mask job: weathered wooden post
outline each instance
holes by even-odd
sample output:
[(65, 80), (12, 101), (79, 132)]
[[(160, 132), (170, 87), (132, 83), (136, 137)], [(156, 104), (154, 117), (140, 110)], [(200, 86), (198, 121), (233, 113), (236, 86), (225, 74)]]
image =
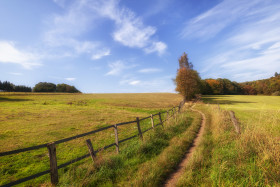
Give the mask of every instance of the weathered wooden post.
[(180, 113), (181, 107), (179, 104), (178, 109), (178, 113)]
[(140, 124), (139, 117), (136, 117), (137, 126), (139, 135), (141, 140), (143, 141), (143, 136), (141, 130)]
[(154, 125), (153, 114), (151, 114), (151, 121), (152, 127), (154, 130)]
[(235, 113), (233, 111), (229, 111), (230, 116), (233, 124), (235, 128), (236, 133), (240, 134), (240, 128), (237, 120), (235, 116)]
[(161, 113), (159, 111), (159, 119), (162, 126), (163, 126), (162, 118), (161, 117)]
[(117, 124), (115, 124), (114, 127), (115, 137), (116, 151), (118, 154), (119, 152), (119, 146), (118, 133)]
[(50, 168), (51, 182), (54, 186), (55, 185), (58, 183), (58, 170), (57, 166), (56, 151), (55, 143), (53, 142), (48, 144), (47, 143), (48, 153), (49, 151), (50, 164)]
[(87, 139), (86, 142), (87, 145), (89, 150), (90, 155), (93, 161), (95, 160), (96, 156), (94, 152), (94, 150), (90, 139)]
[(167, 110), (166, 119), (166, 121), (169, 117), (169, 110)]

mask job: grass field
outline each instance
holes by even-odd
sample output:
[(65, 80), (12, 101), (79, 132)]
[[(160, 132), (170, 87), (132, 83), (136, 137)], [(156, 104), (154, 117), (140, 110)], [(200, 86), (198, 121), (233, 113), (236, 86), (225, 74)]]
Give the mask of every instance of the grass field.
[[(135, 120), (136, 117), (146, 117), (153, 113), (166, 110), (178, 105), (181, 100), (180, 96), (176, 94), (83, 94), (34, 94), (12, 93), (0, 93), (0, 152), (23, 148), (43, 143), (48, 143), (60, 139), (86, 132), (105, 126), (127, 121)], [(32, 151), (10, 156), (0, 157), (0, 185), (47, 169), (49, 168), (48, 158), (46, 149), (41, 149), (36, 151)], [(57, 149), (58, 165), (87, 153), (87, 148), (83, 145), (86, 137), (57, 145)], [(95, 149), (114, 142), (114, 131), (111, 129), (101, 132), (94, 135), (93, 145)], [(137, 133), (136, 126), (122, 126), (119, 130), (120, 139)], [(37, 178), (34, 182), (40, 183), (50, 178), (48, 176)]]
[[(207, 122), (202, 140), (186, 167), (185, 172), (178, 182), (177, 186), (277, 186), (280, 182), (280, 97), (274, 96), (203, 96), (204, 103), (196, 104), (196, 108), (204, 112), (207, 118)], [(6, 94), (0, 93), (0, 152), (12, 150), (49, 142), (99, 128), (104, 126), (126, 121), (135, 120), (135, 116), (142, 117), (165, 110), (177, 105), (182, 100), (178, 94)], [(115, 155), (115, 147), (99, 154), (97, 161), (93, 165), (90, 157), (59, 171), (60, 181), (59, 185), (64, 186), (74, 185), (79, 186), (85, 185), (122, 186), (159, 186), (179, 162), (195, 136), (200, 124), (200, 115), (187, 110), (175, 119), (168, 122), (164, 128), (159, 128), (144, 135), (143, 143), (136, 138), (120, 146), (121, 154)], [(10, 156), (0, 157), (0, 185), (47, 169), (49, 169), (49, 162), (46, 148)], [(89, 136), (57, 145), (58, 164), (88, 153), (84, 139), (91, 138), (95, 149), (114, 142), (114, 133), (111, 129)], [(137, 133), (136, 125), (119, 127), (119, 138), (121, 139)], [(229, 116), (228, 110), (234, 111), (240, 123), (241, 129), (241, 134), (236, 134)], [(49, 174), (28, 182), (22, 185), (49, 185)], [(143, 121), (143, 128), (150, 126), (150, 121)]]
[[(206, 113), (208, 121), (204, 135), (203, 140), (196, 151), (194, 156), (185, 169), (185, 173), (178, 182), (178, 186), (272, 186), (279, 186), (280, 180), (280, 170), (279, 172), (280, 163), (280, 97), (268, 96), (204, 96), (203, 99), (206, 104), (197, 105), (198, 108)], [(227, 110), (233, 110), (239, 120), (241, 128), (241, 135), (236, 134), (228, 114)], [(222, 111), (219, 110), (217, 104), (219, 104)]]
[(131, 143), (123, 147), (119, 155), (100, 155), (95, 163), (89, 162), (74, 168), (74, 166), (61, 180), (60, 185), (63, 186), (141, 186), (161, 186), (164, 182), (166, 178), (176, 167), (191, 144), (200, 126), (201, 117), (196, 113), (191, 112), (188, 110), (178, 115), (177, 115), (175, 119), (171, 119), (166, 123), (164, 124), (164, 128), (158, 128), (144, 136), (144, 141), (133, 140)]

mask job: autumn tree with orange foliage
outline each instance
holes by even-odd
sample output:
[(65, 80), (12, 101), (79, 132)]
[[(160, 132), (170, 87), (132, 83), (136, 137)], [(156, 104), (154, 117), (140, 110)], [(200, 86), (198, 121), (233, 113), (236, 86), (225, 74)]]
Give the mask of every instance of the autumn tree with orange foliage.
[(179, 59), (179, 68), (177, 71), (176, 79), (175, 80), (176, 88), (175, 90), (180, 93), (183, 97), (185, 101), (188, 101), (194, 98), (196, 94), (198, 94), (200, 91), (200, 78), (197, 71), (193, 70), (193, 66), (191, 62), (189, 62), (187, 54), (184, 52), (182, 56)]

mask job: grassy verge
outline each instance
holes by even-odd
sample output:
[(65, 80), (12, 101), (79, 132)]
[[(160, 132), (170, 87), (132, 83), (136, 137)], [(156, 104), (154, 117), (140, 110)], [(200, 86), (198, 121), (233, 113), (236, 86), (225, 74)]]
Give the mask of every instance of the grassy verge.
[(131, 141), (120, 147), (120, 154), (104, 154), (98, 155), (97, 160), (92, 164), (91, 162), (75, 167), (70, 168), (69, 171), (62, 175), (59, 185), (62, 186), (74, 185), (81, 186), (127, 186), (133, 185), (140, 186), (152, 186), (161, 184), (169, 173), (174, 169), (181, 159), (184, 154), (186, 149), (191, 143), (200, 125), (200, 119), (198, 114), (191, 112), (185, 112), (177, 116), (176, 120), (171, 120), (164, 124), (164, 128), (160, 127), (157, 127), (154, 132), (145, 134), (143, 143), (137, 139)]
[[(234, 109), (239, 119), (242, 131), (240, 135), (236, 135), (228, 114), (225, 110), (220, 111), (217, 106), (201, 104), (198, 108), (203, 111), (207, 116), (207, 123), (202, 141), (196, 150), (192, 158), (186, 167), (185, 172), (178, 182), (176, 186), (199, 186), (203, 185), (208, 186), (275, 186), (279, 185), (280, 179), (279, 164), (280, 166), (279, 157), (280, 150), (279, 139), (279, 133), (277, 124), (279, 124), (279, 111), (275, 110), (271, 107), (267, 106), (269, 102), (265, 107), (263, 103), (259, 105), (263, 110), (257, 107), (258, 99), (254, 101), (248, 100), (245, 106), (235, 101), (229, 103), (230, 99), (227, 97), (226, 105)], [(256, 107), (255, 113), (248, 112), (253, 108), (247, 109), (246, 106), (249, 102)], [(221, 108), (226, 108), (219, 99)], [(274, 99), (272, 98), (263, 98), (266, 99)], [(270, 110), (269, 115), (267, 110)]]

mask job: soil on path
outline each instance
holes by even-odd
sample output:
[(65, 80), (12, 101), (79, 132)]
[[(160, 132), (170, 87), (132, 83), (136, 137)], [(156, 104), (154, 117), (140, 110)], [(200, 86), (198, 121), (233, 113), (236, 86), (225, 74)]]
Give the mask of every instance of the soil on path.
[(191, 146), (187, 151), (181, 162), (177, 167), (176, 169), (169, 177), (166, 181), (164, 185), (166, 187), (172, 187), (176, 185), (177, 181), (182, 174), (183, 174), (185, 165), (187, 164), (189, 160), (192, 156), (193, 153), (201, 140), (201, 138), (203, 134), (206, 121), (206, 119), (205, 114), (200, 111), (193, 109), (191, 110), (200, 113), (202, 117), (201, 126), (198, 133), (193, 142)]

